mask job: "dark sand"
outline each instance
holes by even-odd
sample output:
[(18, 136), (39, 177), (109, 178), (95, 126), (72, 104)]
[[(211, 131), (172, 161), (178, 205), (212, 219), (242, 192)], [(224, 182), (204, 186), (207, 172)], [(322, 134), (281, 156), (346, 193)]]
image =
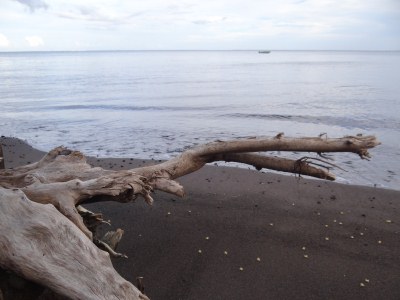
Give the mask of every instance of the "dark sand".
[[(283, 176), (241, 169), (211, 166), (179, 179), (185, 187), (187, 195), (183, 200), (160, 192), (154, 193), (155, 203), (151, 208), (140, 199), (131, 204), (107, 203), (87, 205), (89, 209), (100, 211), (112, 221), (114, 229), (119, 227), (124, 229), (125, 233), (118, 250), (128, 255), (129, 259), (113, 259), (115, 267), (121, 275), (135, 283), (136, 276), (144, 276), (145, 292), (153, 299), (248, 299), (400, 299), (400, 191), (345, 185), (315, 180), (298, 179), (292, 176)], [(44, 154), (16, 139), (1, 138), (7, 168), (38, 160)], [(127, 159), (90, 159), (91, 163), (116, 170), (156, 162)]]

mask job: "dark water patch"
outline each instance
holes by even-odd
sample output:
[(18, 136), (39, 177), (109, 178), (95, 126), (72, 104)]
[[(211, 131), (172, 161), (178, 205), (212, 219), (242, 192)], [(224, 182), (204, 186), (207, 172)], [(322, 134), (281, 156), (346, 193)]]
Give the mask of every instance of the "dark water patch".
[(71, 145), (75, 145), (84, 144), (84, 145), (90, 143), (94, 141), (88, 140), (80, 140), (78, 141), (74, 141), (70, 142)]
[(224, 67), (229, 68), (233, 68), (254, 67), (258, 68), (261, 66), (277, 66), (281, 65), (286, 67), (287, 66), (326, 66), (328, 67), (342, 65), (350, 65), (359, 64), (359, 62), (351, 61), (350, 60), (346, 61), (314, 61), (310, 60), (298, 61), (291, 60), (283, 61), (277, 61), (272, 59), (263, 61), (258, 60), (253, 62), (240, 63), (236, 63), (229, 64)]
[(370, 86), (364, 85), (342, 85), (338, 86), (338, 88), (370, 88)]

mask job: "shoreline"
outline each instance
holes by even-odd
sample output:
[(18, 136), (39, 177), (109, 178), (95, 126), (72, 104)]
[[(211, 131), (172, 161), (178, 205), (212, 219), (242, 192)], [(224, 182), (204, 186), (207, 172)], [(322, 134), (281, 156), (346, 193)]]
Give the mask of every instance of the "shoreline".
[[(186, 196), (182, 199), (160, 192), (154, 194), (155, 205), (151, 208), (140, 199), (133, 203), (125, 204), (109, 202), (84, 205), (94, 211), (101, 211), (106, 219), (112, 219), (112, 229), (123, 228), (126, 232), (117, 250), (128, 255), (128, 260), (113, 260), (114, 266), (123, 277), (136, 284), (136, 276), (143, 276), (147, 295), (152, 299), (383, 299), (400, 299), (400, 259), (398, 253), (400, 246), (400, 191), (330, 182), (221, 166), (206, 166), (201, 170), (177, 179), (185, 188)], [(45, 154), (18, 139), (1, 137), (2, 147), (7, 168), (36, 161)], [(158, 161), (127, 158), (88, 158), (91, 164), (110, 169), (122, 169), (157, 163)]]
[[(176, 156), (171, 156), (167, 158), (163, 157), (148, 158), (124, 155), (118, 156), (95, 156), (91, 154), (87, 154), (84, 150), (74, 148), (74, 145), (66, 145), (67, 148), (82, 152), (87, 158), (89, 163), (96, 165), (100, 162), (102, 167), (113, 169), (114, 168), (118, 169), (119, 162), (123, 162), (129, 160), (130, 164), (127, 167), (137, 167), (146, 164), (154, 164), (171, 159)], [(398, 191), (400, 192), (400, 188), (396, 189), (389, 185), (385, 185), (383, 182), (375, 183), (369, 180), (363, 181), (362, 183), (352, 182), (341, 174), (341, 170), (337, 168), (334, 173), (336, 175), (336, 179), (333, 183), (357, 187), (364, 187)], [(8, 141), (16, 141), (24, 147), (34, 151), (33, 155), (35, 159), (39, 160), (42, 156), (53, 148), (45, 149), (43, 147), (39, 147), (29, 143), (29, 141), (12, 136), (0, 136), (0, 144), (3, 138)], [(213, 166), (232, 168), (236, 168), (244, 170), (257, 171), (254, 167), (245, 164), (226, 162), (217, 162), (219, 163), (207, 164), (206, 167)], [(14, 153), (8, 153), (11, 158), (8, 163), (11, 168), (18, 165), (29, 163), (32, 159), (26, 159), (19, 157), (14, 157)], [(270, 170), (261, 172), (279, 176), (296, 177), (294, 174)], [(365, 163), (361, 160), (356, 156), (354, 156), (355, 165)], [(357, 167), (353, 167), (355, 168), (346, 172), (351, 173), (353, 170), (355, 174), (358, 172)], [(319, 181), (319, 179), (310, 177), (303, 177), (304, 179), (311, 180), (315, 180)], [(107, 164), (102, 161), (108, 161), (109, 160), (115, 162)], [(349, 161), (343, 163), (345, 168)], [(338, 164), (339, 168), (341, 166), (340, 162)], [(393, 173), (394, 176), (397, 173)]]

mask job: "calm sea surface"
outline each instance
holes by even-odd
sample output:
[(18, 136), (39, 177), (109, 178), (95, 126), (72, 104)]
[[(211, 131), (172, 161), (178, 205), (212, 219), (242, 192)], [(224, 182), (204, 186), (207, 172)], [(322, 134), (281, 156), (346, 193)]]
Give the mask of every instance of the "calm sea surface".
[(214, 140), (259, 135), (275, 135), (282, 131), (288, 136), (316, 136), (326, 132), (330, 138), (361, 133), (376, 135), (383, 144), (370, 152), (373, 156), (371, 161), (361, 161), (356, 155), (334, 154), (335, 163), (345, 168), (347, 172), (336, 170), (339, 181), (365, 185), (375, 185), (400, 190), (400, 52), (273, 51), (269, 54), (260, 54), (255, 51), (133, 51), (129, 52), (58, 52), (36, 53), (0, 53), (0, 135), (20, 137), (43, 151), (62, 144), (80, 150), (89, 155), (166, 159), (195, 144)]

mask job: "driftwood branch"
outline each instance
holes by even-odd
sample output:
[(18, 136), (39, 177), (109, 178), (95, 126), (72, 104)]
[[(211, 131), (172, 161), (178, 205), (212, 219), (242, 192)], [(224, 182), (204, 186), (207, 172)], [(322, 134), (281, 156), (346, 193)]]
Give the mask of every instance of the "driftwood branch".
[(193, 148), (186, 151), (176, 158), (161, 164), (154, 166), (135, 169), (136, 172), (146, 176), (155, 172), (163, 172), (169, 175), (170, 179), (174, 179), (195, 171), (201, 168), (207, 163), (218, 161), (230, 161), (244, 163), (252, 165), (258, 168), (263, 168), (332, 180), (335, 176), (322, 169), (312, 171), (306, 167), (306, 161), (302, 166), (301, 171), (296, 165), (299, 161), (292, 161), (281, 158), (268, 158), (249, 155), (252, 152), (284, 151), (295, 152), (313, 152), (318, 153), (345, 152), (358, 154), (363, 159), (369, 157), (368, 149), (372, 148), (380, 144), (374, 136), (348, 136), (341, 138), (331, 139), (319, 137), (315, 138), (286, 138), (280, 134), (273, 138), (264, 138), (258, 137), (228, 141), (219, 141), (210, 143)]
[(151, 194), (153, 190), (161, 190), (182, 197), (185, 190), (175, 179), (197, 170), (208, 163), (216, 161), (230, 161), (248, 164), (258, 169), (268, 169), (331, 180), (336, 179), (329, 170), (336, 166), (328, 161), (300, 158), (296, 160), (267, 156), (258, 152), (279, 151), (312, 152), (320, 154), (332, 152), (348, 152), (357, 154), (362, 158), (369, 158), (368, 150), (380, 144), (374, 136), (350, 136), (334, 139), (324, 137), (310, 138), (287, 138), (280, 134), (271, 138), (252, 138), (229, 141), (219, 141), (195, 147), (184, 152), (178, 157), (156, 165), (121, 171), (112, 171), (90, 166), (83, 155), (79, 152), (60, 147), (53, 149), (38, 162), (10, 170), (0, 170), (0, 223), (2, 230), (0, 237), (0, 267), (14, 272), (22, 277), (45, 286), (56, 294), (72, 299), (147, 299), (144, 295), (130, 283), (119, 276), (111, 265), (110, 255), (124, 257), (115, 250), (123, 232), (122, 228), (101, 238), (96, 236), (96, 226), (105, 222), (100, 214), (90, 212), (79, 206), (85, 203), (107, 201), (130, 202), (141, 196), (150, 204), (154, 203)]

